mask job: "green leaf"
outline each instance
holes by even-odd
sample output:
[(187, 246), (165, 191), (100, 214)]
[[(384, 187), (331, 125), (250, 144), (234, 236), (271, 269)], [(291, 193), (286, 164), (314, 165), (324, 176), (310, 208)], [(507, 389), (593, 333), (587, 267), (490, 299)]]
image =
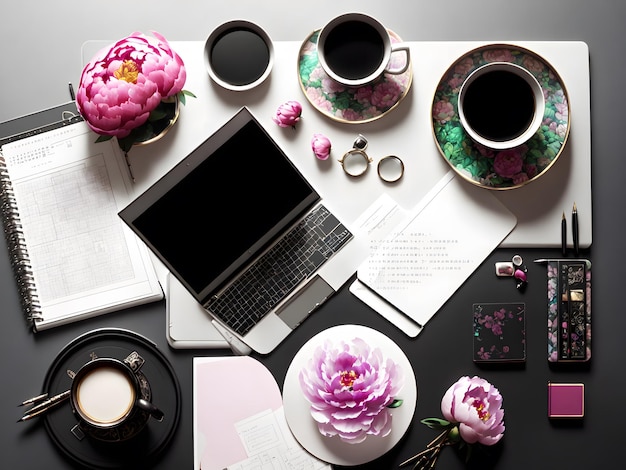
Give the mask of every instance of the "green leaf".
[(128, 137), (128, 138), (132, 139), (132, 143), (144, 142), (154, 137), (155, 135), (153, 127), (149, 121), (142, 125), (132, 130)]
[(118, 143), (121, 149), (124, 153), (126, 153), (130, 151), (133, 145), (133, 139), (129, 137), (124, 137), (126, 138), (118, 139)]
[(158, 121), (167, 117), (167, 112), (162, 109), (156, 108), (149, 114), (148, 121), (153, 122), (154, 122)]
[(187, 104), (186, 103), (186, 97), (188, 96), (196, 99), (196, 95), (191, 92), (187, 90), (182, 90), (177, 94), (180, 103), (183, 105)]
[(392, 403), (387, 406), (387, 408), (396, 408), (400, 407), (403, 403), (403, 400), (401, 399), (394, 399)]
[(177, 97), (179, 101), (182, 105), (186, 105), (186, 97), (188, 96), (196, 99), (196, 95), (190, 91), (186, 90), (180, 90), (182, 91), (178, 92)]
[(104, 142), (109, 140), (112, 139), (112, 136), (106, 135), (99, 135), (95, 142), (98, 143)]
[(450, 426), (452, 424), (448, 421), (443, 419), (437, 418), (426, 418), (420, 421), (420, 422), (425, 425), (432, 429), (442, 429)]

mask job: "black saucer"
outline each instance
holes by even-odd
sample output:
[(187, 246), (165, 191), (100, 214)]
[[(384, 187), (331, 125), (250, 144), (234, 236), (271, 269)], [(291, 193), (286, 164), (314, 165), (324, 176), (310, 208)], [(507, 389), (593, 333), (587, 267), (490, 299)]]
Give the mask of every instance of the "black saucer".
[(152, 391), (152, 401), (166, 414), (162, 423), (150, 418), (144, 429), (136, 436), (124, 442), (113, 442), (99, 441), (88, 436), (80, 440), (71, 432), (78, 422), (68, 402), (47, 413), (43, 418), (45, 427), (52, 440), (66, 456), (85, 467), (98, 469), (147, 468), (169, 443), (176, 430), (181, 412), (181, 392), (178, 380), (168, 360), (151, 341), (136, 333), (121, 329), (99, 329), (87, 333), (77, 338), (63, 348), (51, 365), (44, 380), (43, 391), (53, 395), (69, 389), (71, 385), (71, 371), (76, 372), (83, 364), (95, 357), (112, 357), (122, 360), (132, 351), (137, 351), (146, 361), (141, 370), (149, 381)]

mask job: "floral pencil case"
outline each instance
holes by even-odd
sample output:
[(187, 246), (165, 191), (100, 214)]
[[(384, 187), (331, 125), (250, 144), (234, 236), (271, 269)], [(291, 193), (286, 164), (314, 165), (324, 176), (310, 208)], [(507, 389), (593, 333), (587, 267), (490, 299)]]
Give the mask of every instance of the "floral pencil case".
[(547, 261), (548, 315), (548, 362), (582, 362), (590, 360), (591, 356), (591, 261), (584, 259), (556, 259)]
[(479, 303), (473, 304), (473, 362), (524, 362), (526, 358), (525, 315), (525, 303), (515, 302), (513, 303)]

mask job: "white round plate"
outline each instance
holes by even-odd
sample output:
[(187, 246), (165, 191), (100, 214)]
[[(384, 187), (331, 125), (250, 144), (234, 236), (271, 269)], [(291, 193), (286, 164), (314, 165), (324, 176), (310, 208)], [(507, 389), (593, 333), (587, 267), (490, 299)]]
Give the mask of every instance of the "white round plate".
[[(295, 356), (287, 371), (283, 391), (283, 405), (287, 422), (294, 436), (305, 449), (318, 458), (332, 464), (346, 466), (358, 465), (369, 462), (383, 455), (394, 447), (407, 431), (412, 421), (417, 403), (417, 388), (414, 371), (407, 357), (395, 342), (379, 332), (361, 325), (340, 325), (321, 332), (309, 340)], [(392, 432), (385, 437), (369, 435), (362, 443), (352, 444), (341, 440), (338, 436), (328, 437), (321, 434), (310, 413), (310, 404), (304, 396), (298, 378), (299, 374), (313, 355), (314, 350), (326, 340), (351, 342), (355, 338), (361, 338), (374, 348), (380, 348), (385, 358), (390, 358), (401, 367), (404, 377), (404, 385), (397, 398), (403, 400), (403, 405), (392, 410)]]

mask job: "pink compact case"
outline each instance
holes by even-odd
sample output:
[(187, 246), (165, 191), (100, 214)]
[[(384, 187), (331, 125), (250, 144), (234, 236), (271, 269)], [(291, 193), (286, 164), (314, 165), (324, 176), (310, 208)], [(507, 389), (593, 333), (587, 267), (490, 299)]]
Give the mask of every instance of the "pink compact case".
[(554, 383), (548, 382), (548, 418), (580, 418), (584, 417), (584, 383)]

